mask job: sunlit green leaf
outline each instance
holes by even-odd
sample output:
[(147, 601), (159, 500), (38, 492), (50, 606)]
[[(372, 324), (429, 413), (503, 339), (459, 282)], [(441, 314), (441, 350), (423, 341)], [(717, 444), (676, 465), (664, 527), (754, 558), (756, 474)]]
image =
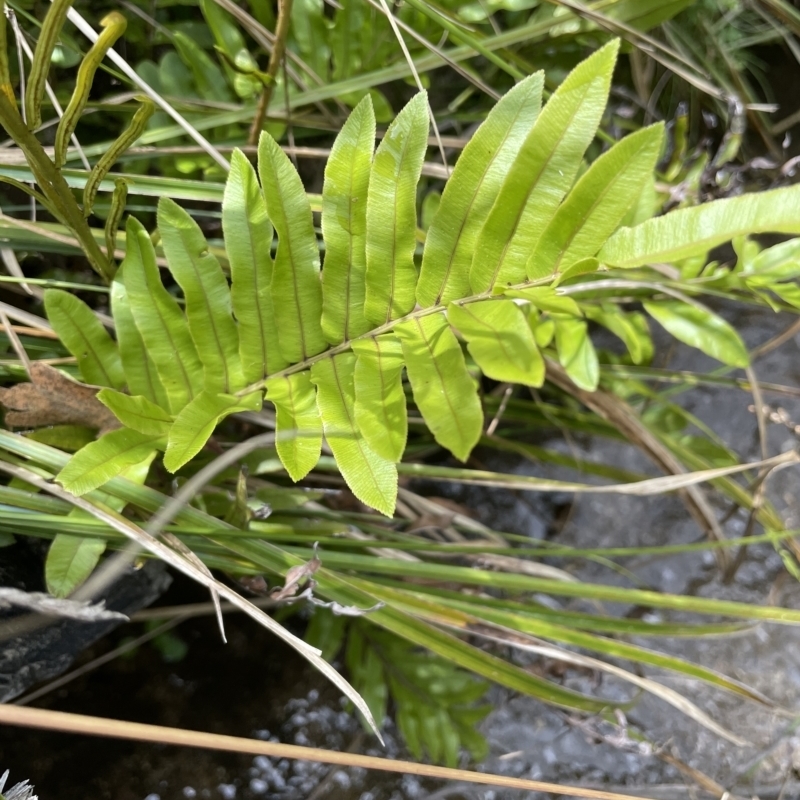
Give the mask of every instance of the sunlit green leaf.
[(143, 396), (132, 396), (108, 389), (105, 389), (98, 393), (97, 398), (110, 409), (123, 425), (144, 434), (158, 436), (166, 436), (172, 423), (172, 418), (168, 412)]
[(123, 265), (125, 286), (133, 318), (146, 348), (154, 363), (169, 400), (170, 410), (175, 414), (203, 389), (203, 370), (184, 315), (174, 298), (169, 294), (162, 284), (152, 243), (144, 227), (134, 217), (128, 217), (126, 231), (127, 250)]
[(255, 171), (241, 151), (235, 150), (231, 158), (231, 169), (226, 184), (222, 207), (222, 223), (231, 274), (231, 296), (233, 311), (238, 322), (239, 354), (245, 381), (248, 385), (260, 380), (266, 375), (284, 368), (288, 363), (280, 351), (271, 287), (273, 263), (270, 251), (273, 231), (267, 215), (266, 206)]
[(375, 119), (371, 100), (368, 94), (354, 110), (340, 131), (333, 145), (325, 170), (322, 198), (322, 228), (325, 245), (325, 259), (322, 274), (323, 296), (322, 328), (329, 343), (337, 344), (361, 335), (371, 328), (364, 314), (366, 259), (366, 229), (367, 197), (375, 138)]
[(260, 409), (260, 393), (256, 392), (245, 397), (239, 397), (223, 394), (214, 394), (204, 391), (192, 400), (177, 416), (169, 432), (168, 442), (164, 458), (164, 465), (170, 472), (175, 472), (201, 450), (219, 422), (225, 417), (238, 411), (251, 411)]
[(595, 161), (570, 192), (546, 228), (527, 263), (527, 276), (532, 279), (547, 276), (585, 258), (594, 256), (617, 227), (627, 211), (634, 203), (646, 181), (652, 175), (663, 137), (663, 124), (657, 124), (627, 136)]
[(316, 400), (316, 391), (308, 372), (302, 372), (283, 377), (273, 378), (266, 382), (266, 398), (274, 404), (276, 412), (277, 451), (281, 461), (292, 479), (296, 482), (302, 479), (317, 464), (321, 450), (323, 427)]
[(274, 139), (266, 133), (262, 133), (259, 143), (258, 169), (267, 206), (267, 213), (278, 235), (278, 245), (274, 265), (271, 289), (280, 349), (283, 356), (290, 363), (299, 362), (326, 349), (327, 344), (321, 329), (322, 297), (319, 272), (320, 260), (309, 202), (297, 171)]
[(357, 357), (355, 372), (355, 409), (356, 423), (370, 448), (376, 453), (391, 461), (399, 461), (405, 449), (407, 437), (407, 405), (402, 383), (402, 373), (404, 365), (402, 350), (399, 340), (391, 333), (380, 336), (360, 339), (353, 342), (352, 348)]
[(343, 477), (349, 488), (358, 499), (389, 517), (394, 513), (397, 489), (397, 472), (393, 461), (385, 458), (372, 451), (356, 425), (354, 376), (356, 361), (355, 353), (347, 352), (316, 362), (311, 369), (311, 381), (317, 386), (317, 402), (322, 419), (325, 437)]
[(544, 360), (534, 340), (532, 332), (525, 315), (513, 300), (490, 300), (482, 302), (459, 305), (452, 302), (448, 307), (447, 315), (449, 321), (467, 341), (468, 350), (485, 375), (497, 381), (524, 384), (537, 387), (543, 385), (545, 369)]
[(366, 295), (364, 314), (370, 322), (379, 325), (405, 315), (414, 308), (417, 271), (414, 260), (417, 213), (416, 204), (416, 190), (427, 145), (429, 123), (427, 94), (421, 91), (406, 105), (389, 127), (375, 154), (369, 181), (366, 217)]
[(557, 294), (549, 285), (539, 287), (532, 287), (516, 290), (510, 290), (504, 293), (508, 296), (529, 300), (536, 309), (556, 314), (567, 314), (579, 317), (583, 314), (577, 303), (570, 297)]
[(73, 494), (80, 495), (102, 486), (105, 482), (121, 473), (125, 469), (146, 459), (154, 451), (164, 447), (163, 437), (146, 434), (126, 428), (121, 428), (110, 432), (78, 451), (57, 475), (58, 482)]
[(538, 116), (541, 104), (543, 74), (539, 72), (518, 83), (496, 104), (463, 151), (445, 187), (439, 207), (428, 230), (416, 294), (418, 303), (424, 307), (459, 299), (470, 293), (469, 274), (477, 238), (483, 224), (521, 146)]
[(578, 387), (587, 391), (594, 391), (597, 387), (599, 380), (599, 363), (595, 349), (588, 334), (588, 325), (584, 320), (570, 317), (554, 316), (556, 345), (560, 362), (571, 379)]
[(775, 233), (800, 234), (800, 186), (792, 186), (768, 191), (759, 191), (735, 197), (716, 200), (694, 207), (678, 209), (631, 228), (620, 228), (597, 254), (599, 259), (610, 266), (621, 267), (636, 267), (650, 263), (671, 262), (706, 253), (711, 249), (737, 236), (771, 232)]
[(186, 303), (186, 315), (190, 331), (204, 369), (204, 387), (208, 392), (230, 393), (242, 388), (244, 383), (239, 356), (239, 339), (231, 308), (230, 291), (217, 259), (208, 251), (208, 244), (200, 228), (187, 212), (168, 197), (162, 197), (158, 206), (158, 226), (170, 270), (183, 291)]
[(88, 384), (120, 388), (126, 383), (117, 346), (88, 306), (76, 296), (58, 289), (46, 289), (44, 295), (44, 303), (48, 319), (63, 343), (76, 359), (84, 381)]
[(55, 597), (66, 597), (85, 581), (95, 568), (106, 547), (106, 541), (98, 538), (87, 538), (58, 533), (50, 545), (45, 563), (45, 578), (48, 592)]
[(111, 307), (120, 356), (128, 389), (131, 394), (143, 396), (165, 408), (169, 408), (169, 400), (153, 361), (136, 326), (130, 307), (130, 303), (124, 281), (124, 271), (121, 266), (116, 274), (110, 290)]
[(480, 437), (483, 423), (483, 413), (475, 384), (467, 370), (462, 350), (443, 314), (438, 313), (404, 322), (396, 326), (395, 331), (401, 342), (408, 376), (418, 408), (438, 443), (449, 450), (461, 461), (465, 461)]
[(619, 45), (615, 39), (589, 57), (571, 72), (548, 101), (520, 149), (477, 240), (470, 276), (470, 284), (474, 293), (490, 290), (495, 284), (518, 283), (526, 278), (526, 262), (563, 197), (572, 184), (586, 148), (592, 140), (606, 105), (609, 87)]
[(597, 272), (600, 266), (600, 262), (595, 258), (591, 257), (582, 259), (573, 263), (558, 273), (555, 279), (550, 285), (554, 289), (558, 286), (581, 276)]

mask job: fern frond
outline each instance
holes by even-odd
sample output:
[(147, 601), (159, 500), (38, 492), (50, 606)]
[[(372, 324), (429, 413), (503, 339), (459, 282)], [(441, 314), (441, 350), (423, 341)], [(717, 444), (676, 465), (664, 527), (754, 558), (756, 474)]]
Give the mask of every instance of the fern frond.
[[(601, 363), (589, 334), (589, 320), (604, 326), (623, 341), (635, 363), (647, 363), (653, 352), (645, 314), (622, 311), (603, 290), (606, 270), (692, 257), (699, 259), (690, 277), (698, 275), (708, 249), (744, 232), (800, 233), (800, 188), (792, 187), (679, 210), (653, 220), (653, 173), (664, 131), (658, 124), (621, 139), (575, 180), (604, 113), (619, 45), (613, 41), (573, 69), (541, 110), (542, 74), (528, 76), (500, 100), (464, 150), (444, 190), (420, 256), (417, 252), (417, 187), (428, 138), (427, 99), (421, 92), (395, 118), (374, 154), (375, 116), (368, 96), (356, 107), (334, 144), (325, 173), (321, 223), (326, 257), (320, 274), (320, 250), (309, 201), (296, 170), (276, 142), (265, 132), (258, 146), (258, 176), (243, 154), (235, 152), (223, 202), (223, 227), (231, 269), (230, 287), (195, 223), (173, 201), (160, 202), (159, 227), (171, 273), (184, 291), (186, 314), (161, 283), (151, 239), (138, 221), (128, 219), (128, 253), (111, 294), (119, 346), (91, 325), (89, 350), (77, 336), (77, 323), (62, 321), (64, 299), (51, 294), (52, 317), (67, 346), (82, 359), (87, 378), (119, 390), (126, 383), (133, 398), (108, 390), (101, 396), (125, 427), (82, 449), (62, 475), (73, 492), (95, 487), (151, 448), (166, 449), (165, 466), (175, 471), (197, 454), (222, 418), (238, 410), (260, 408), (262, 388), (277, 411), (277, 454), (292, 479), (298, 482), (317, 465), (324, 436), (353, 495), (387, 515), (394, 513), (398, 463), (405, 449), (408, 427), (404, 369), (415, 405), (437, 442), (464, 462), (482, 435), (484, 416), (476, 380), (465, 357), (464, 346), (482, 374), (496, 381), (538, 387), (545, 380), (545, 357), (557, 360), (580, 390), (596, 390)], [(659, 297), (657, 283), (625, 282), (641, 293), (646, 312), (676, 337), (735, 367), (747, 364), (747, 353), (736, 332), (702, 304)], [(745, 291), (765, 291), (800, 304), (781, 271), (790, 251), (754, 272), (756, 261), (733, 277)], [(272, 260), (273, 226), (278, 247)]]

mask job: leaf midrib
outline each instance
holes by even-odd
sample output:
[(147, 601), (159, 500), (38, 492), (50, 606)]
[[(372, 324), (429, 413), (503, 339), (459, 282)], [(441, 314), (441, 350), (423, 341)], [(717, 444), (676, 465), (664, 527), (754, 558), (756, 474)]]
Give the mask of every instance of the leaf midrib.
[[(401, 324), (446, 311), (446, 306), (441, 305), (417, 309), (402, 317), (392, 320), (350, 340), (345, 341), (322, 352), (291, 365), (264, 378), (235, 393), (239, 397), (258, 391), (264, 387), (267, 381), (275, 378), (286, 377), (306, 370), (322, 359), (346, 352), (351, 349), (353, 341), (366, 340), (392, 331), (396, 327)], [(542, 286), (552, 282), (553, 276), (546, 277), (529, 280), (506, 287), (506, 291), (512, 292)], [(486, 300), (499, 299), (500, 295), (492, 295), (491, 290), (450, 302), (461, 306)]]

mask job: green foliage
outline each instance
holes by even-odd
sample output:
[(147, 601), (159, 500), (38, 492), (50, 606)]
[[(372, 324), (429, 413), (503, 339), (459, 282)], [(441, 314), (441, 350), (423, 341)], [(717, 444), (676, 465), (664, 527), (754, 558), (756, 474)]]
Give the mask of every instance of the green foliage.
[(538, 240), (573, 182), (586, 149), (594, 137), (604, 112), (619, 43), (613, 41), (581, 63), (562, 83), (545, 106), (520, 148), (478, 238), (470, 272), (470, 283), (473, 293), (489, 292), (498, 284), (516, 284), (528, 277), (539, 277), (536, 265), (531, 262)]
[[(482, 403), (459, 336), (482, 373), (497, 381), (540, 387), (546, 378), (545, 356), (556, 357), (577, 387), (590, 392), (598, 387), (601, 363), (590, 336), (589, 321), (603, 325), (622, 340), (635, 364), (647, 363), (653, 351), (644, 315), (623, 310), (601, 295), (608, 269), (704, 255), (710, 248), (745, 231), (800, 231), (800, 194), (794, 187), (686, 208), (628, 227), (619, 227), (651, 179), (664, 132), (658, 124), (621, 139), (575, 179), (603, 114), (618, 47), (613, 41), (583, 62), (564, 80), (540, 113), (542, 75), (527, 77), (497, 104), (462, 154), (432, 220), (421, 255), (416, 248), (417, 185), (429, 135), (426, 94), (416, 94), (391, 125), (373, 156), (375, 121), (370, 98), (363, 98), (338, 136), (325, 173), (322, 212), (325, 263), (320, 281), (320, 246), (314, 230), (310, 203), (295, 168), (273, 138), (263, 133), (258, 150), (258, 175), (241, 153), (235, 153), (223, 201), (223, 224), (230, 263), (230, 286), (198, 225), (170, 199), (159, 202), (159, 230), (170, 272), (183, 292), (184, 309), (162, 284), (151, 239), (136, 219), (128, 219), (128, 250), (113, 295), (113, 314), (119, 321), (119, 350), (80, 301), (64, 293), (49, 292), (46, 307), (63, 341), (80, 360), (85, 379), (120, 389), (127, 381), (132, 397), (106, 391), (100, 396), (124, 426), (78, 452), (60, 478), (72, 491), (89, 491), (153, 448), (166, 450), (164, 464), (171, 472), (181, 468), (198, 453), (221, 420), (236, 411), (260, 409), (262, 387), (277, 410), (277, 453), (291, 478), (299, 481), (318, 463), (323, 435), (346, 482), (359, 500), (391, 517), (397, 490), (396, 462), (402, 458), (407, 436), (407, 409), (401, 374), (405, 368), (414, 403), (437, 442), (465, 462), (484, 429)], [(748, 355), (734, 329), (694, 298), (663, 297), (646, 281), (630, 285), (650, 290), (642, 296), (645, 311), (677, 338), (732, 366), (746, 366)], [(785, 302), (800, 302), (785, 279), (795, 272), (756, 253), (734, 278), (750, 292), (767, 288)], [(273, 226), (278, 240), (274, 260), (271, 255)]]
[(469, 277), (476, 241), (504, 181), (512, 167), (517, 153), (533, 126), (541, 106), (543, 74), (537, 73), (520, 82), (501, 99), (465, 148), (443, 192), (441, 203), (428, 231), (417, 289), (417, 302), (425, 308), (469, 295)]
[(64, 534), (57, 534), (49, 549), (45, 569), (45, 578), (48, 592), (56, 597), (68, 597), (93, 571), (106, 547), (106, 542), (101, 539), (92, 539)]
[(335, 345), (366, 333), (371, 328), (364, 311), (366, 264), (366, 236), (368, 197), (371, 175), (371, 166), (375, 137), (375, 118), (371, 101), (365, 97), (353, 111), (337, 137), (326, 166), (322, 202), (322, 232), (326, 244), (325, 267), (323, 274), (323, 300), (322, 327), (328, 343)]
[(435, 763), (457, 766), (462, 748), (476, 761), (486, 756), (488, 744), (475, 728), (491, 709), (490, 705), (476, 705), (488, 688), (488, 684), (449, 662), (371, 625), (358, 622), (345, 626), (342, 619), (317, 610), (309, 627), (307, 640), (321, 649), (326, 657), (333, 658), (344, 646), (344, 659), (354, 685), (367, 702), (376, 720), (381, 721), (387, 716), (391, 702), (398, 727), (413, 756), (418, 760), (426, 756)]
[(310, 379), (317, 389), (317, 400), (326, 441), (332, 451), (343, 477), (355, 495), (363, 502), (391, 518), (394, 512), (397, 490), (397, 471), (394, 462), (379, 455), (370, 449), (356, 424), (355, 396), (355, 384), (354, 379), (356, 356), (348, 351), (317, 362), (311, 367)]
[(81, 374), (85, 382), (93, 385), (119, 388), (124, 385), (125, 379), (117, 346), (87, 305), (70, 293), (56, 289), (47, 289), (44, 295), (45, 308), (49, 321), (63, 343), (77, 359)]
[[(389, 127), (374, 156), (369, 179), (366, 215), (366, 292), (363, 315), (374, 325), (378, 326), (404, 316), (414, 308), (417, 271), (414, 261), (416, 218), (416, 191), (426, 150), (429, 123), (427, 97), (423, 92), (408, 103)], [(358, 199), (352, 188), (350, 194), (355, 203)]]
[(272, 299), (272, 287), (273, 261), (267, 243), (272, 241), (273, 230), (267, 214), (266, 205), (253, 167), (240, 151), (235, 151), (231, 161), (231, 170), (226, 184), (222, 207), (222, 222), (231, 274), (231, 301), (239, 332), (239, 355), (245, 381), (251, 384), (288, 365), (277, 344), (276, 317)]
[(679, 301), (663, 300), (644, 304), (645, 310), (676, 338), (697, 348), (720, 361), (733, 366), (746, 367), (749, 363), (749, 358), (746, 348), (736, 332), (727, 322), (699, 304), (689, 304)]
[(308, 371), (275, 378), (268, 379), (266, 383), (266, 396), (275, 406), (276, 414), (277, 452), (290, 477), (295, 481), (301, 480), (317, 464), (321, 451), (323, 425), (316, 401), (316, 394)]

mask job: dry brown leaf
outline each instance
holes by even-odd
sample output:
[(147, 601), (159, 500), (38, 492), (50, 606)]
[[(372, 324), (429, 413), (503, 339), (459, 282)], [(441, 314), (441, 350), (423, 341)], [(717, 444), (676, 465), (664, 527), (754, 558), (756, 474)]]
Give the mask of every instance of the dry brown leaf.
[(0, 389), (0, 403), (6, 409), (5, 422), (10, 427), (34, 428), (53, 425), (72, 424), (96, 429), (102, 434), (122, 426), (111, 411), (98, 400), (96, 396), (101, 387), (94, 387), (74, 381), (52, 367), (35, 361), (30, 368), (31, 382), (18, 384), (10, 388)]
[(273, 590), (269, 596), (275, 600), (283, 600), (295, 596), (300, 586), (307, 581), (313, 584), (313, 576), (323, 564), (317, 554), (318, 545), (314, 542), (312, 559), (305, 563), (291, 567), (286, 573), (284, 586)]

